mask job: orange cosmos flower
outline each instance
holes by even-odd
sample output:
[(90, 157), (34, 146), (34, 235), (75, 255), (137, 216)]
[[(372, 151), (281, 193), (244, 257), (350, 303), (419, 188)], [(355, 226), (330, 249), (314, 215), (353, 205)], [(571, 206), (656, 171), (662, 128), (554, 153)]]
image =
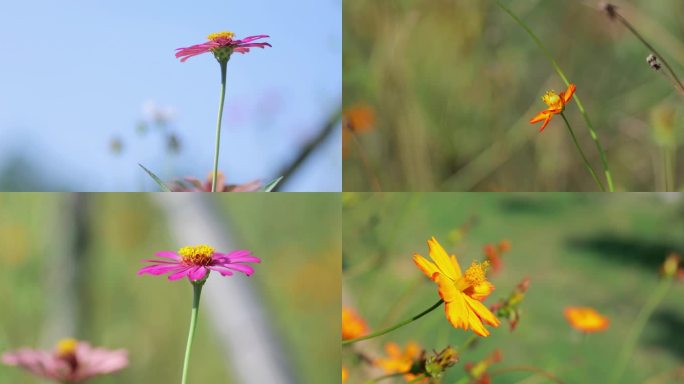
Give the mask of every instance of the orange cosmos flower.
[(485, 271), (489, 264), (488, 260), (480, 264), (474, 262), (463, 274), (455, 256), (449, 256), (434, 237), (428, 241), (430, 257), (434, 263), (427, 260), (418, 254), (414, 254), (413, 260), (423, 273), (438, 285), (439, 296), (444, 300), (446, 316), (454, 328), (471, 329), (477, 334), (484, 337), (491, 333), (484, 327), (483, 322), (495, 327), (499, 327), (500, 321), (480, 302), (490, 294), (494, 287), (486, 278)]
[(347, 307), (343, 307), (342, 312), (342, 339), (344, 340), (357, 338), (365, 335), (368, 331), (367, 325), (363, 319), (353, 310)]
[(566, 307), (564, 311), (564, 315), (572, 327), (579, 331), (587, 333), (592, 333), (602, 331), (608, 328), (610, 322), (608, 318), (602, 315), (594, 309), (589, 307)]
[(396, 373), (405, 373), (404, 378), (407, 382), (415, 379), (416, 375), (412, 373), (413, 369), (415, 363), (422, 361), (423, 351), (417, 343), (413, 342), (409, 342), (403, 351), (399, 346), (399, 345), (393, 342), (390, 342), (385, 345), (385, 351), (388, 357), (386, 358), (380, 358), (375, 361), (376, 365), (384, 369), (387, 374)]
[(346, 369), (347, 368), (342, 367), (341, 376), (342, 379), (342, 383), (346, 382), (346, 381), (348, 378), (348, 373)]
[(541, 98), (549, 107), (545, 110), (540, 112), (528, 122), (533, 124), (542, 121), (544, 121), (539, 131), (542, 132), (554, 115), (562, 113), (566, 105), (574, 93), (576, 88), (575, 84), (570, 84), (565, 92), (559, 95), (554, 91), (549, 91)]

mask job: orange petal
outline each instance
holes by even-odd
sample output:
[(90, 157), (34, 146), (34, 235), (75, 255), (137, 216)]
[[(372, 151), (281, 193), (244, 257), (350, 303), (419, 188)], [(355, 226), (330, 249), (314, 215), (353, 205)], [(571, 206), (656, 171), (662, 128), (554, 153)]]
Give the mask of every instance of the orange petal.
[(490, 310), (479, 301), (468, 297), (466, 297), (466, 303), (472, 310), (479, 317), (487, 323), (492, 326), (497, 327), (500, 325), (500, 321), (493, 314)]
[(423, 273), (432, 280), (434, 281), (433, 277), (435, 274), (440, 272), (436, 265), (418, 254), (414, 254), (413, 259), (414, 262)]
[(468, 307), (465, 302), (464, 295), (458, 294), (454, 299), (454, 300), (445, 304), (445, 311), (447, 319), (451, 323), (453, 327), (457, 328), (461, 328), (467, 331), (469, 322), (468, 323), (470, 309)]
[(446, 302), (448, 303), (455, 300), (457, 296), (461, 296), (462, 294), (455, 286), (453, 281), (444, 275), (439, 273), (437, 273), (433, 276), (433, 280), (437, 283), (440, 297)]
[(567, 89), (562, 96), (563, 102), (565, 104), (568, 102), (573, 95), (575, 91), (576, 87), (575, 85), (571, 83), (568, 87)]
[(451, 279), (454, 280), (458, 279), (461, 275), (461, 271), (458, 263), (454, 262), (455, 258), (451, 259), (443, 248), (437, 241), (435, 237), (432, 237), (432, 239), (428, 240), (429, 252), (430, 256), (440, 270), (440, 272), (444, 274)]
[(546, 119), (542, 125), (539, 130), (539, 132), (542, 132), (551, 120), (552, 114), (549, 114)]
[(483, 283), (477, 285), (470, 288), (466, 293), (471, 297), (477, 300), (481, 301), (488, 297), (490, 293), (494, 290), (494, 285), (488, 281), (484, 281)]
[(530, 118), (529, 123), (533, 124), (548, 118), (549, 116), (549, 112), (546, 110), (540, 112), (531, 119)]
[(468, 320), (469, 324), (473, 331), (480, 336), (485, 337), (489, 336), (490, 332), (486, 328), (480, 319), (473, 310), (469, 311), (469, 316)]

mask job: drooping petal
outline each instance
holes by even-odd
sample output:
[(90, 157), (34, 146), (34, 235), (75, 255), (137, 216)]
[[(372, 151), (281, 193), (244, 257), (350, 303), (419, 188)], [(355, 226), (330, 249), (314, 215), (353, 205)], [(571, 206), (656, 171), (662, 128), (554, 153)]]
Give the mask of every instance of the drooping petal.
[(230, 263), (232, 264), (228, 264), (220, 265), (220, 266), (225, 268), (241, 272), (248, 276), (250, 276), (254, 273), (254, 269), (251, 267), (247, 265), (240, 264), (236, 264)]
[(458, 279), (461, 275), (460, 267), (457, 262), (454, 264), (455, 258), (451, 258), (437, 241), (435, 237), (432, 237), (432, 239), (428, 240), (429, 254), (432, 259), (443, 274), (453, 280)]
[(542, 125), (539, 130), (539, 132), (543, 132), (543, 131), (550, 121), (552, 116), (554, 115), (550, 114), (549, 114), (546, 119)]
[(497, 328), (500, 324), (500, 322), (489, 309), (485, 306), (479, 301), (472, 298), (466, 296), (466, 302), (467, 304), (477, 316), (483, 320), (488, 324)]
[(434, 274), (439, 272), (439, 270), (435, 264), (427, 260), (423, 257), (416, 253), (413, 257), (413, 261), (424, 274), (431, 279), (433, 279)]
[(433, 279), (438, 285), (438, 291), (440, 296), (444, 301), (448, 303), (452, 301), (456, 300), (456, 296), (462, 295), (461, 291), (457, 290), (455, 285), (453, 281), (439, 272), (435, 272)]
[(529, 123), (533, 124), (538, 122), (549, 118), (550, 116), (548, 110), (546, 110), (539, 112), (539, 113), (529, 120)]
[(486, 328), (479, 317), (478, 317), (474, 311), (469, 310), (469, 315), (468, 322), (473, 331), (480, 336), (485, 337), (489, 336), (490, 332)]
[(470, 311), (465, 302), (464, 295), (459, 293), (460, 294), (456, 295), (452, 301), (445, 304), (445, 311), (447, 319), (451, 323), (453, 327), (457, 328), (468, 329), (468, 320)]
[(156, 275), (161, 275), (181, 269), (187, 268), (180, 264), (170, 264), (168, 265), (152, 265), (144, 267), (137, 272), (137, 275), (147, 274)]
[(193, 267), (185, 267), (185, 266), (180, 270), (168, 276), (169, 281), (170, 280), (177, 280), (189, 275), (187, 274), (189, 274)]
[(576, 88), (575, 84), (570, 83), (566, 91), (564, 92), (562, 96), (563, 102), (565, 104), (568, 102), (573, 95), (576, 89)]
[(207, 272), (208, 271), (206, 267), (200, 266), (196, 266), (189, 271), (188, 276), (191, 281), (196, 281), (201, 280), (206, 276)]

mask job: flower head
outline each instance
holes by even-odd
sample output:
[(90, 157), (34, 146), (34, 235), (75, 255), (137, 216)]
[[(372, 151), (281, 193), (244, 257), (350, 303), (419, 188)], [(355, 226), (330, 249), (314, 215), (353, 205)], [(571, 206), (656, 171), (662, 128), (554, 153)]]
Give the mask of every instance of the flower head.
[(455, 256), (449, 256), (434, 237), (428, 243), (430, 256), (433, 262), (427, 260), (418, 254), (414, 254), (413, 260), (422, 272), (438, 285), (439, 296), (444, 300), (446, 316), (452, 326), (466, 330), (471, 329), (477, 334), (484, 337), (491, 333), (484, 327), (483, 322), (495, 327), (499, 327), (500, 321), (480, 301), (485, 299), (495, 287), (486, 278), (486, 270), (489, 265), (487, 261), (480, 263), (474, 262), (463, 274)]
[(272, 47), (269, 43), (254, 41), (270, 37), (267, 35), (262, 35), (250, 36), (242, 39), (234, 40), (234, 32), (218, 32), (209, 34), (206, 42), (188, 47), (178, 48), (175, 56), (183, 62), (189, 58), (195, 56), (211, 51), (219, 62), (227, 62), (234, 51), (243, 54), (249, 52), (251, 48), (256, 48)]
[(602, 315), (594, 309), (589, 307), (567, 307), (564, 311), (564, 315), (571, 326), (577, 330), (586, 333), (592, 333), (602, 331), (608, 328), (610, 322), (608, 318)]
[[(190, 177), (186, 177), (182, 180), (173, 180), (169, 186), (172, 192), (211, 192), (212, 184), (212, 174), (210, 174), (205, 182), (203, 182), (196, 178)], [(258, 180), (253, 180), (243, 184), (225, 184), (225, 176), (219, 171), (217, 179), (217, 192), (256, 192), (262, 187), (262, 183)]]
[(405, 373), (404, 378), (407, 382), (416, 379), (416, 373), (424, 372), (424, 352), (420, 346), (414, 342), (409, 342), (403, 351), (397, 343), (390, 342), (385, 345), (385, 351), (388, 358), (380, 358), (375, 360), (376, 365), (384, 369), (387, 374), (396, 373)]
[(255, 270), (246, 263), (261, 263), (260, 259), (251, 255), (249, 250), (238, 250), (226, 254), (215, 252), (214, 248), (206, 245), (198, 245), (182, 247), (178, 252), (164, 251), (157, 252), (155, 256), (162, 259), (147, 259), (142, 261), (153, 264), (144, 267), (138, 271), (138, 275), (146, 274), (157, 275), (169, 274), (168, 280), (176, 280), (187, 276), (191, 282), (205, 281), (211, 271), (219, 272), (223, 276), (231, 276), (236, 271), (251, 276)]
[(368, 331), (368, 327), (366, 323), (361, 316), (352, 309), (347, 307), (342, 307), (342, 339), (344, 340), (357, 338), (365, 335)]
[(39, 350), (24, 348), (12, 352), (8, 352), (2, 355), (2, 362), (7, 365), (18, 366), (40, 377), (64, 383), (78, 383), (98, 375), (108, 374), (122, 369), (128, 365), (127, 351), (123, 350), (110, 350), (92, 347), (86, 342), (70, 339), (64, 339), (59, 342), (53, 351)]
[(546, 110), (540, 112), (529, 121), (532, 124), (542, 121), (544, 121), (539, 131), (543, 131), (553, 116), (563, 112), (566, 105), (574, 93), (576, 88), (575, 84), (570, 84), (565, 92), (558, 94), (554, 91), (549, 91), (541, 98), (548, 107)]

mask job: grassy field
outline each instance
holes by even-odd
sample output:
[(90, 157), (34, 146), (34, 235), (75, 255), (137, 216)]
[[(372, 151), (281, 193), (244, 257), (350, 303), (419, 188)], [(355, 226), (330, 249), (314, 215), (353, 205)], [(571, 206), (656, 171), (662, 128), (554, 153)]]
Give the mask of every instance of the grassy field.
[[(483, 245), (505, 239), (511, 242), (513, 249), (503, 257), (504, 267), (492, 280), (497, 288), (485, 302), (489, 305), (506, 296), (523, 277), (530, 277), (531, 286), (522, 305), (523, 315), (517, 329), (511, 333), (505, 323), (475, 349), (462, 354), (460, 362), (449, 373), (444, 383), (454, 383), (463, 375), (463, 363), (477, 361), (498, 348), (503, 352), (503, 362), (493, 368), (520, 365), (533, 366), (551, 371), (568, 383), (605, 382), (611, 372), (626, 335), (636, 316), (659, 282), (658, 269), (668, 251), (684, 252), (684, 201), (661, 195), (533, 194), (368, 194), (346, 193), (343, 214), (343, 286), (344, 302), (356, 308), (375, 331), (421, 312), (439, 299), (434, 285), (416, 268), (410, 257), (415, 251), (427, 257), (426, 240), (435, 235), (448, 252), (457, 254), (464, 269), (472, 260), (483, 259)], [(668, 383), (668, 374), (684, 363), (684, 341), (681, 330), (684, 325), (684, 286), (681, 282), (671, 290), (646, 327), (622, 383)], [(461, 345), (470, 334), (451, 327), (440, 309), (413, 323), (387, 335), (353, 345), (373, 357), (379, 356), (385, 342), (393, 340), (402, 344), (413, 339), (429, 350)], [(583, 338), (569, 327), (562, 313), (565, 306), (592, 306), (610, 318), (611, 324), (607, 331)], [(351, 383), (363, 383), (362, 377), (378, 377), (382, 372), (369, 373), (353, 361), (351, 350), (343, 353), (343, 361), (352, 373)], [(508, 373), (496, 377), (494, 383), (513, 383), (530, 377), (531, 373)], [(523, 382), (540, 383), (547, 381), (537, 376)], [(465, 233), (457, 231), (467, 227)]]
[[(187, 281), (170, 282), (161, 277), (135, 275), (143, 259), (162, 249), (175, 249), (177, 245), (167, 232), (164, 218), (148, 194), (91, 194), (86, 197), (86, 235), (82, 238), (81, 281), (77, 297), (79, 326), (74, 336), (110, 348), (128, 348), (131, 365), (117, 376), (94, 379), (92, 383), (166, 383), (179, 381), (189, 318), (191, 289)], [(310, 383), (333, 382), (339, 378), (340, 232), (339, 196), (331, 194), (269, 194), (265, 200), (263, 194), (225, 194), (215, 199), (217, 212), (235, 228), (232, 236), (241, 247), (251, 250), (263, 260), (250, 280), (258, 290), (270, 321), (288, 354), (283, 358), (295, 374), (297, 382)], [(71, 225), (71, 212), (66, 203), (74, 195), (52, 194), (0, 194), (0, 244), (0, 297), (3, 309), (0, 318), (0, 352), (24, 346), (51, 347), (54, 340), (44, 340), (45, 332), (54, 322), (48, 310), (60, 293), (51, 291), (54, 276), (70, 272), (50, 263), (73, 239), (65, 238)], [(196, 383), (215, 383), (234, 382), (214, 332), (202, 316), (206, 306), (200, 311), (199, 337), (195, 340), (189, 380)], [(39, 383), (16, 368), (0, 366), (0, 383)], [(212, 275), (207, 284), (219, 276)]]
[[(358, 144), (349, 140), (344, 165), (344, 191), (372, 191), (375, 178), (383, 191), (598, 191), (585, 167), (562, 120), (558, 115), (540, 135), (538, 126), (527, 122), (546, 106), (540, 99), (547, 90), (564, 91), (566, 87), (546, 56), (520, 26), (493, 1), (458, 0), (357, 0), (343, 2), (344, 32), (344, 105), (348, 112), (361, 105), (374, 111), (374, 124), (358, 133)], [(575, 1), (502, 0), (539, 38), (574, 85), (604, 149), (617, 191), (663, 191), (668, 173), (675, 177), (668, 190), (682, 190), (684, 159), (676, 153), (684, 140), (683, 100), (665, 75), (652, 70), (645, 60), (651, 52), (619, 22), (610, 20), (599, 7), (599, 0)], [(619, 1), (619, 10), (666, 59), (680, 78), (684, 78), (684, 21), (684, 3), (678, 0), (664, 0), (651, 2)], [(602, 178), (603, 170), (598, 152), (576, 103), (569, 103), (565, 112), (590, 163)], [(665, 158), (678, 166), (666, 172)]]

